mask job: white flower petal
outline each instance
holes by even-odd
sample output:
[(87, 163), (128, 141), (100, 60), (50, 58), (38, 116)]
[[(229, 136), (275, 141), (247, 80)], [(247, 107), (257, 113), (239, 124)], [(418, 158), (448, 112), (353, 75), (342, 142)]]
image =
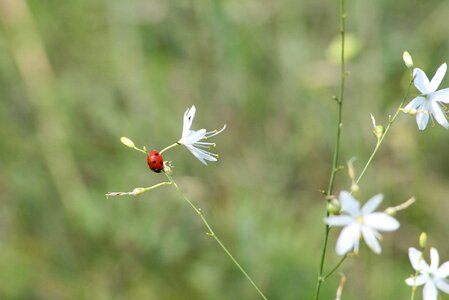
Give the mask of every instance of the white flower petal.
[(423, 258), (422, 252), (418, 250), (415, 248), (411, 247), (410, 249), (409, 247), (408, 253), (411, 264), (414, 270), (418, 271), (427, 270), (429, 269), (428, 265), (425, 262)]
[(345, 191), (342, 191), (339, 196), (339, 198), (341, 205), (342, 211), (346, 212), (351, 215), (357, 217), (360, 213), (360, 205), (358, 201), (354, 198), (352, 196), (349, 192)]
[(442, 102), (447, 104), (448, 102), (449, 104), (449, 88), (445, 88), (447, 89), (442, 89), (435, 92), (431, 94), (431, 97), (433, 101)]
[(416, 116), (416, 120), (418, 127), (420, 130), (424, 130), (427, 126), (429, 118), (429, 114), (426, 112), (418, 112)]
[(440, 106), (437, 102), (433, 101), (430, 102), (431, 107), (430, 108), (432, 113), (435, 118), (436, 121), (442, 126), (447, 129), (449, 128), (449, 124), (447, 119)]
[[(413, 267), (414, 266), (418, 266), (418, 263), (422, 256), (422, 252), (413, 247), (411, 247), (408, 249), (408, 253), (410, 261)], [(414, 267), (415, 270), (417, 270), (417, 267)]]
[(356, 246), (360, 236), (360, 225), (355, 222), (343, 228), (337, 241), (336, 250), (337, 254), (339, 255), (343, 255), (350, 251), (350, 250)]
[(215, 155), (212, 153), (203, 149), (195, 147), (195, 145), (190, 146), (193, 148), (195, 148), (195, 151), (199, 153), (200, 156), (207, 160), (212, 161), (217, 161), (217, 155)]
[(429, 281), (427, 281), (423, 289), (423, 299), (426, 300), (437, 300), (438, 292), (434, 284), (430, 279)]
[(440, 279), (435, 281), (435, 286), (436, 284), (437, 288), (446, 293), (449, 294), (449, 283), (444, 279)]
[(188, 133), (179, 140), (178, 143), (185, 145), (189, 145), (193, 144), (198, 141), (204, 138), (204, 137), (206, 133), (206, 129), (201, 129), (196, 131), (194, 130), (189, 130), (189, 133)]
[(362, 235), (366, 243), (372, 251), (376, 253), (376, 254), (380, 254), (381, 252), (381, 248), (379, 243), (372, 229), (366, 226), (361, 226), (361, 229)]
[(393, 231), (397, 230), (400, 226), (400, 223), (394, 218), (384, 213), (380, 212), (376, 212), (365, 216), (363, 218), (364, 224), (377, 230), (382, 231)]
[(428, 275), (424, 274), (421, 274), (415, 277), (413, 276), (411, 277), (406, 279), (406, 284), (410, 286), (419, 286), (423, 284), (429, 280), (429, 279)]
[(418, 109), (418, 107), (422, 105), (425, 99), (424, 97), (419, 96), (417, 97), (416, 97), (407, 104), (404, 108), (405, 110)]
[(202, 149), (197, 148), (192, 145), (186, 145), (187, 149), (198, 159), (204, 164), (207, 165), (207, 162), (204, 160), (213, 161), (217, 161), (217, 159), (216, 157), (212, 155), (213, 154)]
[(436, 270), (435, 275), (439, 277), (444, 278), (449, 276), (449, 262), (445, 262)]
[(436, 271), (438, 269), (439, 263), (439, 256), (438, 252), (435, 248), (431, 248), (430, 251), (430, 270), (432, 273)]
[(345, 215), (341, 215), (343, 216), (332, 216), (328, 217), (325, 219), (325, 223), (331, 226), (345, 226), (353, 222), (355, 222), (355, 220), (353, 217)]
[(383, 199), (383, 195), (381, 194), (377, 194), (369, 200), (367, 202), (364, 206), (363, 204), (362, 210), (361, 208), (362, 215), (366, 215), (371, 213), (379, 206)]
[(188, 147), (187, 147), (190, 152), (202, 163), (205, 165), (207, 165), (207, 163), (201, 155), (200, 156), (196, 150), (197, 150), (197, 149), (191, 146), (190, 146)]
[(445, 75), (447, 68), (447, 67), (446, 63), (443, 63), (438, 69), (430, 82), (430, 91), (432, 92), (436, 91)]
[(417, 89), (423, 94), (427, 94), (430, 92), (434, 92), (430, 90), (430, 84), (428, 79), (426, 75), (421, 69), (417, 68), (415, 68), (413, 73), (415, 77), (414, 80), (414, 84)]
[(184, 114), (183, 125), (182, 137), (184, 137), (189, 134), (192, 123), (196, 112), (196, 108), (193, 104), (192, 106), (189, 110), (188, 108)]

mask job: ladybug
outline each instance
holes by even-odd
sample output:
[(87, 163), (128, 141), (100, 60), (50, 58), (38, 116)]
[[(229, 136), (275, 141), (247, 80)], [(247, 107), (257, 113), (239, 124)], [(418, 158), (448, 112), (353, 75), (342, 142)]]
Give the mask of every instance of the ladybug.
[(157, 150), (153, 150), (148, 154), (147, 159), (147, 161), (149, 168), (153, 171), (157, 173), (160, 173), (164, 168), (164, 161), (162, 156)]

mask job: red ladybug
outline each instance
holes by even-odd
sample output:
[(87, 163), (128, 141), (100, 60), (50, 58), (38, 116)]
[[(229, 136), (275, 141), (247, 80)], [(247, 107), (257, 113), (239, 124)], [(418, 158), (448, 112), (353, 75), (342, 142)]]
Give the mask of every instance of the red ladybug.
[(153, 171), (157, 173), (160, 173), (164, 168), (164, 161), (162, 156), (157, 150), (153, 150), (148, 154), (147, 159), (147, 161), (149, 168)]

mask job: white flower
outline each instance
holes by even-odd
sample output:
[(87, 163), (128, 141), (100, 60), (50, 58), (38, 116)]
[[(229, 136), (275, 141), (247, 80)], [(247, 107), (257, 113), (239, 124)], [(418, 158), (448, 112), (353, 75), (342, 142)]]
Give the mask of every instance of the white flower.
[(437, 91), (440, 84), (445, 75), (447, 68), (446, 62), (439, 67), (439, 68), (430, 82), (425, 73), (420, 68), (415, 68), (413, 73), (414, 77), (414, 86), (423, 94), (413, 99), (404, 109), (406, 111), (416, 111), (416, 121), (420, 130), (424, 130), (426, 127), (431, 114), (439, 124), (445, 128), (449, 128), (449, 124), (444, 112), (444, 108), (441, 103), (449, 103), (449, 88), (444, 89)]
[(203, 164), (207, 165), (206, 160), (211, 161), (217, 161), (218, 155), (208, 151), (211, 147), (215, 147), (215, 143), (206, 142), (202, 141), (219, 134), (226, 128), (225, 124), (221, 130), (206, 131), (206, 129), (194, 130), (190, 130), (196, 111), (194, 104), (190, 109), (187, 109), (184, 115), (183, 123), (182, 138), (176, 143), (184, 145), (197, 159), (199, 159)]
[(382, 251), (378, 239), (382, 238), (379, 231), (393, 231), (399, 228), (400, 224), (396, 219), (383, 212), (373, 212), (383, 200), (383, 196), (379, 194), (373, 197), (360, 209), (360, 204), (348, 191), (341, 191), (339, 198), (344, 215), (326, 217), (325, 222), (331, 226), (345, 226), (341, 232), (337, 242), (336, 251), (339, 256), (348, 253), (352, 248), (357, 254), (359, 250), (359, 241), (362, 236), (371, 250), (378, 254)]
[(423, 293), (423, 300), (437, 300), (438, 296), (438, 289), (448, 294), (449, 294), (449, 281), (445, 278), (449, 276), (449, 262), (446, 262), (439, 267), (439, 256), (438, 251), (434, 248), (430, 248), (430, 266), (424, 261), (422, 252), (414, 248), (409, 248), (409, 258), (412, 266), (419, 274), (406, 279), (405, 281), (408, 286), (419, 286), (424, 284)]

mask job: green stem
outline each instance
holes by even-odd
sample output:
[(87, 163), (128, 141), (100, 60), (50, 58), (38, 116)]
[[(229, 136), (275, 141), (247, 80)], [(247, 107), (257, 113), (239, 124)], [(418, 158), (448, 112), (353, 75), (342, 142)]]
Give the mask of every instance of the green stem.
[(414, 300), (417, 287), (416, 285), (412, 287), (411, 297), (410, 300)]
[(174, 143), (166, 147), (158, 153), (162, 154), (164, 151), (165, 151), (176, 146), (180, 145), (180, 144), (176, 142), (177, 143)]
[(329, 277), (338, 269), (348, 256), (347, 254), (346, 254), (329, 273), (324, 276), (322, 280), (324, 281), (325, 280)]
[[(341, 45), (340, 68), (340, 85), (339, 98), (337, 99), (338, 107), (338, 114), (336, 138), (333, 158), (332, 169), (329, 181), (329, 187), (328, 185), (327, 195), (331, 195), (333, 191), (335, 177), (337, 170), (340, 146), (340, 140), (342, 124), (342, 111), (344, 95), (344, 90), (346, 73), (345, 68), (345, 18), (346, 20), (345, 4), (344, 0), (340, 0), (340, 33)], [(321, 287), (325, 279), (323, 273), (330, 228), (327, 223), (325, 226), (325, 234), (321, 256), (320, 265), (316, 288), (314, 300), (318, 300), (319, 298)], [(326, 216), (329, 216), (329, 213), (326, 209)]]
[(191, 207), (197, 214), (200, 218), (207, 229), (208, 230), (207, 235), (214, 238), (215, 240), (236, 266), (248, 280), (257, 291), (264, 300), (267, 300), (266, 296), (263, 293), (258, 287), (248, 274), (238, 262), (230, 252), (224, 245), (215, 233), (205, 218), (202, 212), (201, 208), (196, 207), (187, 197), (184, 193), (181, 192), (177, 184), (169, 174), (165, 173), (165, 174), (170, 181), (183, 198)]
[[(414, 280), (414, 285), (412, 287), (411, 297), (410, 300), (414, 300), (415, 295), (417, 287), (416, 284), (416, 277), (418, 276), (419, 272), (418, 270), (415, 271)], [(420, 259), (418, 261), (418, 266), (420, 263), (422, 259), (423, 261), (423, 254), (421, 254)], [(423, 251), (425, 250), (423, 249), (422, 249)]]
[(413, 75), (412, 78), (408, 85), (406, 92), (393, 117), (390, 116), (389, 119), (387, 127), (386, 127), (384, 132), (379, 138), (373, 151), (363, 169), (356, 181), (355, 183), (358, 184), (361, 179), (364, 175), (381, 145), (385, 137), (389, 131), (392, 125), (399, 114), (406, 99), (408, 98), (411, 86), (414, 80), (414, 79)]
[(142, 149), (138, 148), (135, 146), (132, 148), (147, 155), (148, 153)]
[(173, 183), (171, 182), (162, 182), (157, 184), (156, 184), (152, 186), (145, 188), (143, 188), (143, 192), (147, 192), (148, 191), (159, 187), (165, 185), (169, 185)]

